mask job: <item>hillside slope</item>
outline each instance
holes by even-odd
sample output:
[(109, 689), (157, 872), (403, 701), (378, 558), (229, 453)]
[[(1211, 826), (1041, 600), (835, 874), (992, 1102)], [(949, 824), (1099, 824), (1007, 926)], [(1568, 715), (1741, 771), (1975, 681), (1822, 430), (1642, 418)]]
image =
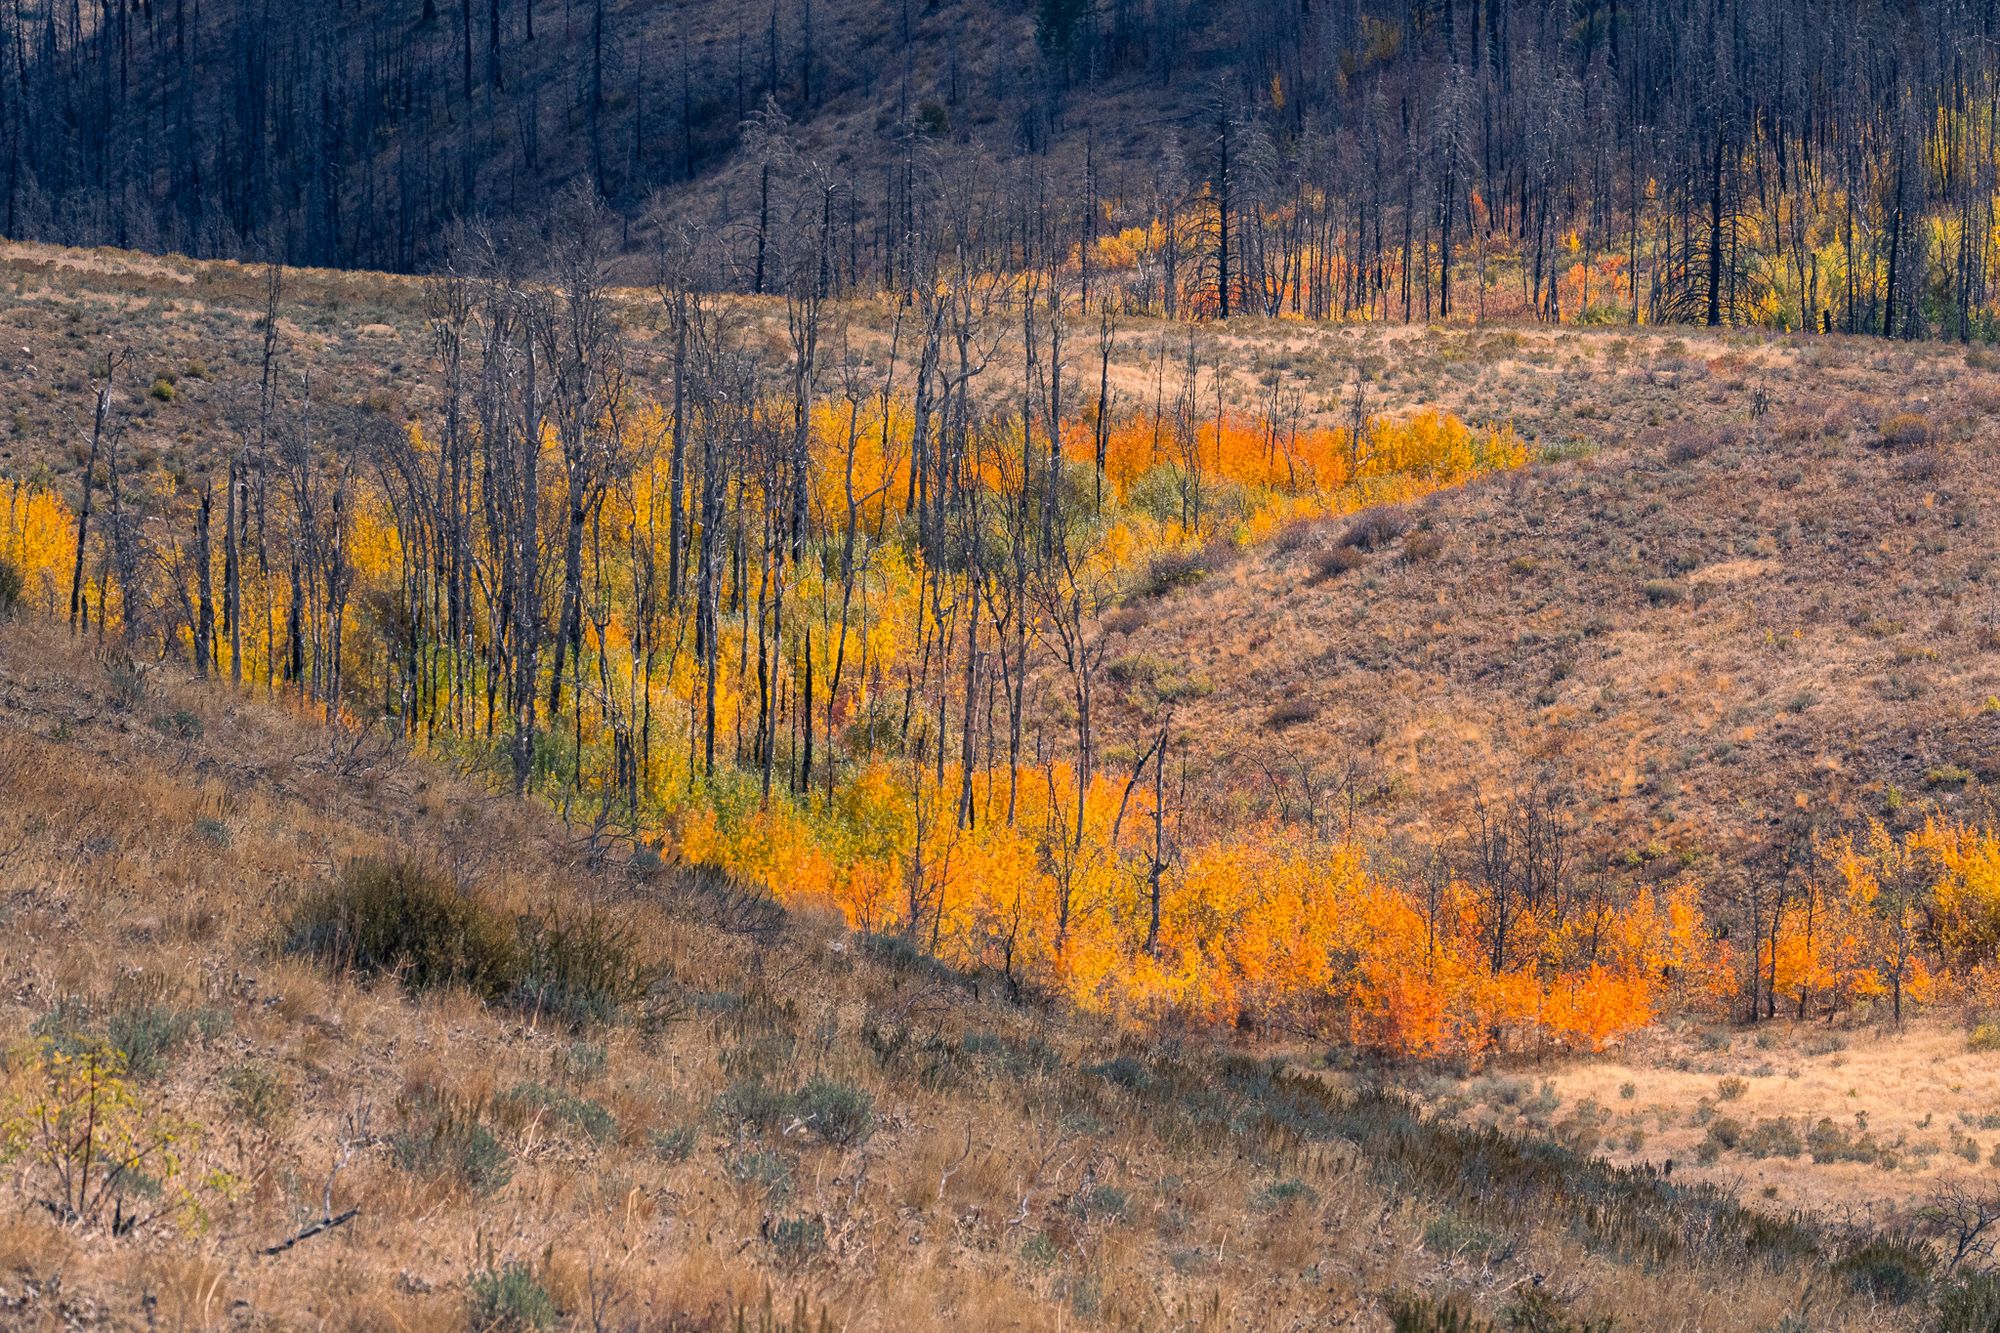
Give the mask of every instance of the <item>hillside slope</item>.
[[(1885, 1306), (1833, 1265), (1860, 1240), (1742, 1212), (1728, 1195), (1500, 1136), (1427, 1124), (1399, 1104), (1191, 1041), (1152, 1051), (1091, 1024), (985, 997), (900, 946), (796, 916), (565, 827), (547, 811), (496, 798), (371, 740), (11, 623), (0, 627), (0, 852), (7, 1170), (0, 1188), (0, 1296), (9, 1326), (510, 1327), (717, 1329), (800, 1305), (800, 1328), (1185, 1328), (1381, 1327), (1390, 1304), (1421, 1321), (1427, 1299), (1559, 1322), (1568, 1309), (1683, 1327), (1765, 1327), (1804, 1307), (1826, 1328), (1888, 1327), (1919, 1315)], [(407, 985), (327, 968), (302, 952), (301, 915), (366, 856), (413, 858), (454, 897), (553, 923), (593, 921), (642, 969), (646, 984), (619, 1006), (556, 1012), (405, 971)], [(109, 1197), (150, 1220), (117, 1235), (111, 1205), (67, 1206), (44, 1125), (74, 1103), (76, 1061), (95, 1052), (122, 1144), (172, 1132), (172, 1147)]]
[(1515, 791), (1545, 773), (1581, 795), (1600, 867), (1676, 876), (1692, 868), (1718, 888), (1773, 869), (1801, 827), (1879, 816), (1909, 821), (1930, 804), (1979, 809), (2000, 774), (2000, 607), (1991, 537), (2000, 516), (1990, 445), (2000, 388), (1988, 362), (1949, 351), (1873, 345), (1579, 336), (1530, 344), (1541, 369), (1482, 359), (1410, 357), (1402, 372), (1452, 400), (1536, 422), (1552, 411), (1586, 443), (1578, 455), (1446, 492), (1400, 516), (1407, 531), (1345, 572), (1322, 567), (1350, 524), (1305, 525), (1190, 590), (1115, 619), (1130, 718), (1160, 718), (1168, 709), (1143, 679), (1163, 661), (1203, 683), (1171, 704), (1176, 736), (1216, 781), (1207, 790), (1258, 789), (1298, 809), (1316, 782), (1321, 816), (1332, 817), (1350, 786), (1389, 828), (1448, 830), (1469, 818), (1472, 799)]

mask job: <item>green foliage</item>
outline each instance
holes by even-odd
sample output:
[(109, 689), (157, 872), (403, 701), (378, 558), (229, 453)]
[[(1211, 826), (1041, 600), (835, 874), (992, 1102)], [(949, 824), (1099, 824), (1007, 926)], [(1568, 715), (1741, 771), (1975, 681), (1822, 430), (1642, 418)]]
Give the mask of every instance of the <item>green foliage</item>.
[(25, 576), (19, 565), (4, 556), (0, 556), (0, 619), (11, 615), (19, 604), (25, 591)]
[(691, 1157), (698, 1143), (698, 1130), (692, 1124), (669, 1130), (653, 1130), (649, 1137), (655, 1155), (665, 1162), (685, 1162)]
[(823, 1220), (817, 1217), (794, 1217), (779, 1220), (769, 1224), (765, 1235), (781, 1263), (794, 1267), (803, 1265), (821, 1253), (826, 1247), (826, 1228)]
[(591, 1142), (602, 1144), (616, 1137), (617, 1129), (615, 1118), (600, 1104), (543, 1084), (530, 1082), (517, 1085), (502, 1100), (509, 1115), (523, 1122), (544, 1120), (558, 1127), (574, 1130)]
[(505, 1185), (513, 1172), (505, 1149), (484, 1122), (479, 1106), (439, 1094), (424, 1094), (409, 1100), (401, 1109), (403, 1124), (388, 1140), (397, 1166), (423, 1177), (449, 1180), (475, 1195), (489, 1195)]
[(849, 1084), (819, 1077), (808, 1083), (795, 1095), (796, 1112), (814, 1132), (826, 1142), (844, 1146), (856, 1144), (867, 1138), (873, 1129), (873, 1100), (870, 1094)]
[(1129, 1197), (1126, 1191), (1110, 1185), (1098, 1185), (1081, 1190), (1070, 1197), (1068, 1209), (1076, 1217), (1089, 1221), (1124, 1222), (1128, 1215)]
[(740, 1186), (761, 1192), (767, 1204), (776, 1205), (789, 1195), (793, 1181), (791, 1162), (780, 1153), (759, 1150), (736, 1155), (728, 1161), (728, 1172), (732, 1180)]
[(228, 1013), (211, 1007), (184, 1009), (160, 1000), (132, 1000), (105, 1014), (100, 1021), (87, 1004), (67, 999), (40, 1017), (34, 1026), (35, 1034), (52, 1042), (59, 1049), (74, 1054), (100, 1044), (110, 1047), (120, 1058), (122, 1073), (143, 1082), (163, 1074), (173, 1053), (190, 1042), (212, 1040), (228, 1029)]
[(1834, 1271), (1844, 1276), (1858, 1292), (1892, 1304), (1907, 1304), (1922, 1295), (1928, 1287), (1934, 1262), (1932, 1253), (1920, 1242), (1876, 1236), (1841, 1257), (1834, 1265)]
[(1960, 1277), (1946, 1286), (1937, 1299), (1937, 1333), (1991, 1333), (2000, 1327), (2000, 1273), (1974, 1272)]
[(553, 1298), (526, 1264), (516, 1262), (474, 1274), (469, 1281), (469, 1323), (476, 1333), (525, 1333), (554, 1327), (560, 1321), (561, 1313)]
[(628, 929), (605, 912), (584, 911), (549, 920), (523, 918), (518, 927), (522, 975), (511, 989), (510, 1002), (533, 1015), (551, 1017), (573, 1026), (614, 1021), (622, 1009), (645, 998), (652, 986), (652, 970), (641, 962)]

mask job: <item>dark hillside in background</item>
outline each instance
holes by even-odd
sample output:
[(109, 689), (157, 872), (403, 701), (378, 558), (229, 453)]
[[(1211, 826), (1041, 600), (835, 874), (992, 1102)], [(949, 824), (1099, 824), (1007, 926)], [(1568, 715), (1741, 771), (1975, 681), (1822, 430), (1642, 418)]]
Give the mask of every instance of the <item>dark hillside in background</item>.
[[(1045, 268), (1052, 261), (1138, 268), (1124, 304), (1171, 314), (1294, 313), (1315, 317), (1685, 321), (1971, 338), (1990, 332), (1998, 20), (1991, 0), (1900, 4), (1781, 0), (1520, 3), (1515, 0), (894, 0), (685, 0), (301, 0), (41, 0), (0, 16), (0, 228), (15, 238), (399, 271), (433, 266), (450, 221), (538, 216), (566, 189), (594, 190), (625, 218), (634, 253), (661, 219), (695, 230), (720, 252), (701, 274), (711, 286), (776, 290), (760, 259), (785, 228), (818, 235), (824, 282), (896, 286), (948, 248), (990, 267)], [(1119, 255), (1095, 243), (1133, 228)]]

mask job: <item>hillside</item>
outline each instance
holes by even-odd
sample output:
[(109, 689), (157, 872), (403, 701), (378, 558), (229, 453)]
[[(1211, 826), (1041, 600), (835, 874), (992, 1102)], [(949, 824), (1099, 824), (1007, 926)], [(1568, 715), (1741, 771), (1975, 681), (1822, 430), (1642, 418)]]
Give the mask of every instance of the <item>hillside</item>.
[[(2000, 849), (1991, 819), (2000, 625), (1989, 591), (2000, 365), (1979, 348), (1759, 333), (1082, 320), (1053, 299), (829, 300), (803, 377), (798, 304), (485, 275), (467, 282), (465, 337), (451, 341), (451, 283), (317, 269), (270, 274), (252, 265), (15, 244), (0, 252), (0, 571), (23, 574), (0, 635), (0, 1323), (30, 1326), (805, 1328), (1725, 1328), (1986, 1329), (1993, 1321), (1993, 1076)], [(97, 1104), (133, 1169), (103, 1193), (78, 1184), (77, 1113)], [(963, 336), (979, 374), (915, 384)], [(1051, 324), (1065, 328), (1063, 387), (1048, 386)], [(586, 358), (549, 333), (615, 330)], [(559, 574), (575, 531), (575, 610)]]
[[(0, 1236), (0, 1296), (9, 1326), (298, 1326), (510, 1327), (733, 1328), (741, 1314), (765, 1328), (1275, 1328), (1380, 1326), (1398, 1298), (1423, 1329), (1422, 1299), (1560, 1321), (1643, 1308), (1674, 1327), (1766, 1327), (1809, 1305), (1824, 1328), (1879, 1328), (1917, 1312), (1883, 1305), (1836, 1263), (1862, 1241), (1743, 1212), (1723, 1193), (1602, 1167), (1558, 1149), (1424, 1122), (1398, 1102), (1194, 1042), (1152, 1051), (1093, 1023), (1007, 1003), (901, 949), (677, 871), (409, 758), (392, 746), (189, 682), (181, 671), (79, 652), (62, 634), (0, 626), (0, 787), (9, 813), (1, 949), (10, 1155)], [(566, 1020), (456, 985), (431, 989), (327, 969), (299, 951), (301, 912), (364, 857), (408, 858), (487, 909), (593, 925), (643, 969), (645, 985), (623, 1004)], [(106, 1232), (112, 1203), (73, 1221), (39, 1206), (56, 1195), (38, 1118), (74, 1086), (44, 1072), (35, 1048), (118, 1051), (116, 1132), (138, 1145), (172, 1129), (173, 1150), (109, 1196), (156, 1220), (123, 1237)]]
[(707, 0), (371, 0), (130, 4), (75, 0), (0, 14), (0, 33), (16, 56), (0, 72), (0, 234), (24, 239), (303, 264), (427, 271), (463, 257), (461, 231), (547, 229), (551, 208), (588, 195), (613, 212), (634, 274), (649, 277), (658, 244), (693, 244), (702, 286), (738, 292), (915, 290), (941, 255), (994, 271), (1057, 271), (1130, 311), (1430, 322), (1450, 319), (1729, 324), (1972, 340), (1995, 332), (1991, 246), (1975, 243), (1993, 212), (2000, 139), (1993, 132), (1995, 12), (1964, 0), (1837, 6), (1814, 0), (1678, 1), (1650, 5), (1259, 0), (906, 0), (774, 0), (767, 6)]
[[(1721, 884), (1774, 869), (1798, 823), (1895, 814), (1902, 804), (1980, 805), (2000, 749), (2000, 622), (1990, 540), (2000, 509), (1986, 450), (2000, 396), (1990, 362), (1941, 349), (1739, 338), (1709, 341), (1659, 335), (1410, 339), (1384, 348), (1403, 384), (1432, 386), (1458, 410), (1517, 419), (1575, 456), (1431, 498), (1401, 516), (1408, 530), (1355, 568), (1326, 577), (1319, 566), (1344, 525), (1308, 523), (1191, 589), (1122, 617), (1114, 653), (1132, 675), (1168, 660), (1202, 676), (1203, 691), (1172, 703), (1175, 730), (1234, 790), (1269, 782), (1293, 795), (1313, 776), (1331, 807), (1351, 771), (1366, 807), (1401, 828), (1451, 823), (1479, 791), (1504, 791), (1546, 771), (1585, 795), (1595, 856), (1670, 876), (1692, 869)], [(1257, 355), (1282, 360), (1313, 339), (1279, 333)], [(1142, 685), (1125, 695), (1136, 716), (1159, 717), (1163, 705)]]

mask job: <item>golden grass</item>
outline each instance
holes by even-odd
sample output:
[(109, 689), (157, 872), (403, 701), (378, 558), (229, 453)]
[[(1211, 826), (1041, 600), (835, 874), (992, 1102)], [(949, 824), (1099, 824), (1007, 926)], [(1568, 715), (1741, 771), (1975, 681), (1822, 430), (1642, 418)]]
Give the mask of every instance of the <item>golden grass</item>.
[[(1434, 1252), (1425, 1239), (1440, 1205), (1386, 1185), (1348, 1142), (1246, 1123), (1221, 1152), (1173, 1137), (1174, 1109), (1079, 1070), (1133, 1049), (1086, 1021), (979, 998), (924, 971), (896, 972), (820, 916), (786, 922), (764, 939), (717, 930), (673, 880), (585, 870), (573, 837), (547, 812), (498, 799), (385, 748), (344, 771), (311, 723), (153, 669), (129, 706), (59, 633), (0, 626), (0, 839), (7, 928), (0, 936), (0, 1046), (18, 1051), (44, 1016), (67, 1001), (101, 1014), (136, 1002), (218, 1010), (226, 1021), (170, 1051), (143, 1096), (205, 1126), (199, 1164), (232, 1180), (203, 1225), (167, 1225), (122, 1238), (63, 1226), (34, 1207), (24, 1173), (0, 1179), (0, 1279), (31, 1326), (89, 1313), (111, 1325), (461, 1329), (474, 1273), (523, 1262), (576, 1326), (718, 1330), (800, 1299), (842, 1329), (1272, 1328), (1379, 1325), (1386, 1292), (1421, 1288), (1496, 1309), (1529, 1273), (1560, 1274), (1561, 1296), (1581, 1310), (1665, 1310), (1675, 1327), (1720, 1327), (1726, 1312), (1779, 1315), (1809, 1292), (1836, 1312), (1827, 1327), (1865, 1327), (1821, 1275), (1788, 1276), (1762, 1268), (1639, 1267), (1581, 1245), (1561, 1220), (1522, 1216), (1509, 1228), (1512, 1252), (1490, 1262)], [(287, 904), (350, 857), (396, 850), (435, 858), (503, 904), (593, 900), (637, 924), (691, 1006), (655, 1031), (624, 1024), (571, 1033), (448, 991), (418, 996), (336, 975), (275, 950)], [(793, 1124), (761, 1132), (717, 1114), (718, 1101), (757, 1042), (787, 1046), (773, 1080), (842, 1079), (873, 1097), (875, 1133), (843, 1148)], [(420, 1106), (487, 1106), (512, 1178), (487, 1193), (399, 1166), (392, 1140)], [(598, 1104), (616, 1123), (604, 1142), (506, 1096), (529, 1082)], [(321, 1215), (328, 1172), (343, 1151), (332, 1203), (362, 1210), (353, 1222), (272, 1258), (257, 1254)], [(182, 709), (201, 719), (196, 739), (165, 735), (150, 719)], [(784, 1226), (802, 1220), (813, 1244), (786, 1249)], [(660, 1146), (691, 1127), (687, 1155)]]

